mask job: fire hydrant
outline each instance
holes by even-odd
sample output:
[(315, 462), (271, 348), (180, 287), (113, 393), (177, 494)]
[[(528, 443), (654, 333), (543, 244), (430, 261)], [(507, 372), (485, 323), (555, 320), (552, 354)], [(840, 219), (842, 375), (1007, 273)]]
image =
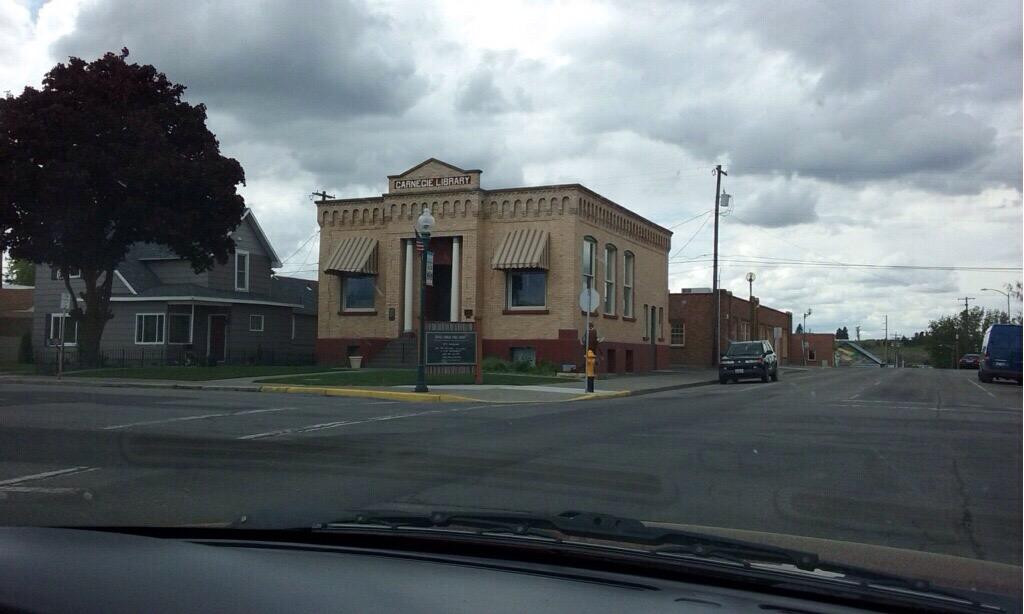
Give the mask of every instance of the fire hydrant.
[(586, 357), (586, 393), (594, 393), (594, 381), (596, 373), (596, 356), (593, 350), (588, 350)]

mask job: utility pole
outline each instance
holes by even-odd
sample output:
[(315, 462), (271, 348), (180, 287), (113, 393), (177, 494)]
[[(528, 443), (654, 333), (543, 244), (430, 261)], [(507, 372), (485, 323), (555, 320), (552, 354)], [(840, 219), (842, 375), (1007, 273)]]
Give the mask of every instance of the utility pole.
[[(967, 334), (967, 322), (969, 311), (969, 301), (976, 300), (975, 297), (966, 296), (957, 298), (956, 301), (964, 301), (964, 310), (960, 329), (961, 328), (964, 334), (965, 342), (968, 342), (969, 338)], [(959, 354), (959, 333), (957, 336), (957, 344), (956, 353)], [(957, 362), (957, 368), (959, 368), (959, 362)], [(956, 355), (954, 357), (956, 360)]]
[(887, 314), (884, 315), (885, 321), (885, 328), (883, 345), (884, 353), (884, 361), (887, 366), (889, 361), (888, 348), (888, 318)]
[(720, 342), (720, 303), (718, 273), (718, 253), (719, 219), (721, 188), (721, 177), (727, 174), (719, 163), (712, 172), (716, 177), (716, 186), (714, 219), (713, 277), (714, 324), (712, 366), (718, 367), (721, 351)]
[(858, 325), (855, 328), (857, 341), (861, 341), (860, 333), (861, 327), (862, 326)]

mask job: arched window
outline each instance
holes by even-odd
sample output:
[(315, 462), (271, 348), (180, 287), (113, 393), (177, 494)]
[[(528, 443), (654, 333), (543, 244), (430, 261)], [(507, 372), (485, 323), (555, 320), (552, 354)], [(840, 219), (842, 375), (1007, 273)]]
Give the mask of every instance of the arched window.
[(582, 280), (581, 278), (582, 288), (588, 288), (595, 289), (596, 257), (596, 253), (597, 241), (593, 237), (585, 236), (582, 245), (582, 257), (581, 262)]
[(634, 254), (630, 251), (624, 252), (623, 269), (623, 317), (631, 318), (634, 317), (634, 273), (635, 263)]
[(617, 293), (616, 289), (617, 271), (617, 248), (611, 244), (606, 244), (604, 257), (605, 273), (604, 304), (604, 313), (610, 315), (614, 315), (616, 311), (616, 305)]

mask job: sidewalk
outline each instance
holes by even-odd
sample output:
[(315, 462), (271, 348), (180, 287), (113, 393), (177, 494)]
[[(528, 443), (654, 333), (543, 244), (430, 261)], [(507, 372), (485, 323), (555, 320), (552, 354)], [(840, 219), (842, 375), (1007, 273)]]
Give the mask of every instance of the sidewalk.
[(47, 384), (105, 387), (280, 393), (299, 393), (320, 395), (383, 398), (407, 401), (464, 401), (494, 403), (538, 403), (610, 398), (639, 395), (717, 383), (717, 371), (711, 369), (681, 368), (644, 374), (606, 376), (595, 381), (595, 393), (586, 394), (584, 380), (572, 378), (563, 383), (547, 385), (445, 385), (429, 386), (430, 394), (413, 393), (412, 386), (348, 387), (332, 387), (256, 384), (254, 380), (265, 380), (268, 376), (201, 381), (124, 379), (114, 378), (85, 378), (24, 375), (0, 375), (0, 383)]

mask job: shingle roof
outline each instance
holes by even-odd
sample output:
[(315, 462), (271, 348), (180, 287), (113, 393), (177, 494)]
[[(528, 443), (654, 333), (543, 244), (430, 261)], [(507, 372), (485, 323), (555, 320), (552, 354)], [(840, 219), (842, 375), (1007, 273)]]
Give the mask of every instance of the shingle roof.
[(135, 301), (146, 297), (161, 298), (195, 298), (200, 300), (204, 298), (236, 301), (243, 302), (266, 302), (296, 304), (304, 304), (294, 300), (286, 300), (283, 295), (277, 297), (246, 292), (239, 292), (215, 289), (193, 284), (160, 284), (138, 291), (137, 296), (132, 297)]
[(317, 311), (318, 293), (318, 281), (289, 277), (271, 276), (271, 296), (277, 301), (304, 305), (301, 309), (297, 310), (297, 313), (315, 315)]

